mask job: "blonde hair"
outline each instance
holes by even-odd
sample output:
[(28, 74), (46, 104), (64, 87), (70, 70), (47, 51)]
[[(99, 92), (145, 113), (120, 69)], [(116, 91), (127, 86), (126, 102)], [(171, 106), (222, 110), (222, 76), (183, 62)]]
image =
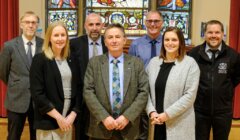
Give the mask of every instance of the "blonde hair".
[(58, 21), (54, 22), (48, 26), (47, 31), (45, 35), (43, 46), (42, 51), (43, 49), (43, 52), (47, 58), (52, 60), (55, 57), (53, 52), (51, 43), (50, 41), (53, 30), (55, 27), (60, 26), (64, 28), (66, 32), (67, 36), (66, 46), (63, 49), (61, 53), (61, 56), (64, 60), (65, 59), (69, 56), (70, 51), (69, 48), (69, 38), (68, 31), (65, 25), (62, 21)]

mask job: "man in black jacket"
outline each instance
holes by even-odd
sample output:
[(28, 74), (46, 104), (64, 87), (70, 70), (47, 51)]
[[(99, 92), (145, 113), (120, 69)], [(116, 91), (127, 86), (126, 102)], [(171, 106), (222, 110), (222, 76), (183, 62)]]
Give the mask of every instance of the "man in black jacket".
[[(90, 58), (94, 56), (100, 55), (108, 51), (104, 43), (103, 38), (101, 35), (101, 31), (104, 24), (102, 23), (100, 15), (99, 15), (95, 13), (91, 13), (86, 17), (84, 25), (87, 34), (74, 39), (70, 40), (70, 45), (71, 53), (78, 59), (81, 70), (81, 80), (83, 81), (87, 65)], [(75, 136), (76, 134), (75, 140), (88, 140), (88, 136), (85, 133), (85, 131), (88, 126), (89, 111), (88, 110), (85, 103), (83, 103), (82, 107), (81, 112), (77, 117), (75, 125)]]
[(228, 46), (227, 46), (223, 40), (224, 34), (223, 24), (219, 21), (215, 20), (210, 20), (212, 21), (208, 21), (205, 27), (205, 42), (202, 44), (196, 47), (189, 52), (189, 55), (193, 57), (199, 65), (201, 72), (199, 87), (197, 97), (195, 102), (196, 124), (196, 140), (209, 140), (209, 136), (211, 128), (213, 129), (213, 140), (228, 140), (228, 136), (231, 128), (232, 116), (232, 101), (234, 92), (234, 88), (237, 86), (240, 81), (240, 56), (238, 53)]

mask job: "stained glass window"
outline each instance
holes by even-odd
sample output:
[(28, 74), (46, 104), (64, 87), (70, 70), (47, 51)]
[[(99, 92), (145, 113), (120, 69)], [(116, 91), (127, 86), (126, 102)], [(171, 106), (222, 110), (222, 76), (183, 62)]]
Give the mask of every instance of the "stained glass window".
[(59, 21), (60, 20), (64, 22), (68, 30), (68, 34), (71, 36), (77, 36), (78, 32), (78, 1), (76, 0), (47, 0), (47, 14), (46, 27), (51, 23), (55, 21)]
[[(149, 8), (149, 1), (147, 0), (86, 0), (86, 15), (87, 15), (92, 12), (98, 13), (102, 16), (102, 20), (105, 24), (105, 27), (112, 23), (119, 23), (123, 25), (125, 29), (127, 35), (129, 35), (136, 36), (145, 34), (146, 32), (145, 28), (144, 23), (145, 16)], [(103, 31), (104, 33), (104, 28)]]
[(158, 0), (157, 3), (158, 6), (157, 9), (160, 10), (163, 15), (164, 23), (163, 31), (165, 31), (166, 27), (171, 26), (175, 26), (181, 29), (184, 34), (184, 37), (186, 40), (191, 39), (190, 32), (191, 34), (191, 6), (192, 0)]

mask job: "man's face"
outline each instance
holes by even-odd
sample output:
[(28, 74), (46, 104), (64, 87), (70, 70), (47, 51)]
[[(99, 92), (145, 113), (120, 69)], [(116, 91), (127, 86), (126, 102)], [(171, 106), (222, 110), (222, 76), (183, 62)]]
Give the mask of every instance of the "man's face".
[(20, 25), (21, 30), (22, 28), (23, 34), (26, 38), (31, 39), (33, 38), (33, 35), (34, 37), (38, 26), (38, 20), (36, 16), (32, 15), (26, 15), (22, 20), (20, 24)]
[(147, 28), (147, 34), (152, 38), (156, 38), (160, 33), (160, 31), (162, 27), (163, 21), (159, 14), (157, 13), (149, 13), (149, 14), (146, 18), (145, 24)]
[(206, 29), (205, 36), (206, 43), (207, 43), (209, 47), (214, 48), (218, 48), (222, 41), (224, 36), (224, 34), (221, 29), (221, 26), (217, 24), (213, 24), (211, 25), (212, 24), (208, 25)]
[(103, 22), (102, 24), (101, 19), (99, 16), (94, 15), (90, 15), (86, 18), (85, 25), (85, 29), (87, 33), (88, 36), (94, 41), (95, 41), (99, 38), (101, 34), (101, 30), (103, 26)]
[(123, 48), (126, 42), (126, 39), (123, 32), (120, 29), (116, 28), (112, 28), (105, 31), (104, 41), (106, 46), (107, 46), (109, 53), (110, 53), (123, 52)]

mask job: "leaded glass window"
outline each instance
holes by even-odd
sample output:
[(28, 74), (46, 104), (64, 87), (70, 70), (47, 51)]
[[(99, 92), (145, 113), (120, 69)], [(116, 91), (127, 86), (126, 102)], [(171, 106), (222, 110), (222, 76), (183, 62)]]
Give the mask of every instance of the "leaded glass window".
[[(123, 25), (125, 29), (127, 35), (136, 36), (142, 35), (146, 33), (144, 22), (145, 16), (147, 12), (149, 9), (149, 0), (86, 0), (86, 15), (87, 15), (92, 12), (98, 13), (102, 16), (102, 20), (105, 24), (105, 27), (112, 23), (119, 23)], [(104, 28), (103, 31), (104, 33)]]
[(192, 0), (158, 0), (157, 3), (157, 9), (160, 10), (163, 15), (164, 23), (163, 31), (165, 31), (166, 28), (170, 26), (175, 26), (181, 29), (184, 34), (184, 38), (187, 40), (191, 39), (190, 32), (191, 34), (191, 10)]
[(77, 36), (78, 32), (78, 0), (47, 0), (46, 4), (47, 8), (47, 14), (46, 27), (51, 23), (55, 21), (59, 21), (60, 20), (64, 22), (68, 30), (68, 34), (71, 36)]

